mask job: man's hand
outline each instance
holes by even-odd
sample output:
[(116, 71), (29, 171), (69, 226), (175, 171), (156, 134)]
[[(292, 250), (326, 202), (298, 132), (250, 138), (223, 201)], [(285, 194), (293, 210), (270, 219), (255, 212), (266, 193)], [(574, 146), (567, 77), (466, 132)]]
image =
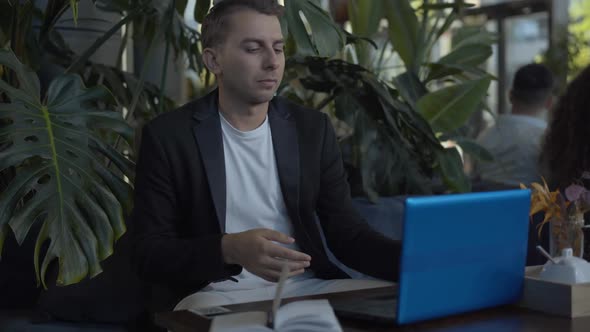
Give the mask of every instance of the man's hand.
[(295, 240), (283, 233), (274, 230), (266, 229), (254, 229), (248, 231), (237, 233), (227, 234), (222, 237), (222, 252), (225, 263), (230, 264), (239, 264), (250, 272), (266, 280), (274, 282), (278, 281), (283, 264), (287, 264), (290, 272), (289, 277), (303, 273), (306, 267), (309, 267), (311, 258), (309, 255), (279, 245), (271, 241), (286, 244), (292, 244)]

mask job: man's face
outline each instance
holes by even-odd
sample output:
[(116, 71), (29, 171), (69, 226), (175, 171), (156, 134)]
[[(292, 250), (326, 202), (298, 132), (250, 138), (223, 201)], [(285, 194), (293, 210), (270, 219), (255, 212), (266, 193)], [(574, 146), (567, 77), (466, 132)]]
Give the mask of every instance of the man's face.
[(283, 50), (284, 44), (280, 24), (277, 17), (258, 13), (252, 10), (246, 9), (232, 14), (227, 18), (228, 28), (225, 41), (215, 48), (216, 58), (218, 67), (215, 73), (221, 90), (224, 95), (252, 105), (268, 102), (272, 99), (282, 79), (285, 63), (285, 59)]

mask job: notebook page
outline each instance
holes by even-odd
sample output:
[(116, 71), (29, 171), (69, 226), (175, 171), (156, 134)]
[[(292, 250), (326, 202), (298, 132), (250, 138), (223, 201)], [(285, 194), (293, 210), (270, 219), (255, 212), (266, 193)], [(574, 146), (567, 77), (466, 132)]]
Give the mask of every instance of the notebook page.
[(301, 331), (342, 332), (342, 329), (328, 300), (323, 299), (319, 300), (308, 300), (292, 302), (283, 306), (278, 310), (275, 323), (275, 329), (280, 332)]

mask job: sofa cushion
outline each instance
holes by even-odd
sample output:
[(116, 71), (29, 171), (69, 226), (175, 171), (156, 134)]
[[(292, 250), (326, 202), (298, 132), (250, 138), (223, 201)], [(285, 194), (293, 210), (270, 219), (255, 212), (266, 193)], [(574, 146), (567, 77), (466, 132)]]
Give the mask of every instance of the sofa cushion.
[(0, 331), (5, 332), (123, 332), (128, 331), (123, 327), (118, 325), (108, 324), (86, 324), (66, 322), (60, 322), (38, 323), (35, 319), (35, 313), (32, 311), (19, 310), (19, 311), (14, 310), (8, 311), (0, 311)]
[(34, 306), (40, 293), (40, 289), (37, 285), (35, 276), (33, 255), (37, 235), (40, 225), (34, 225), (25, 239), (23, 243), (19, 246), (12, 232), (8, 232), (5, 240), (4, 247), (0, 255), (0, 309), (29, 309)]

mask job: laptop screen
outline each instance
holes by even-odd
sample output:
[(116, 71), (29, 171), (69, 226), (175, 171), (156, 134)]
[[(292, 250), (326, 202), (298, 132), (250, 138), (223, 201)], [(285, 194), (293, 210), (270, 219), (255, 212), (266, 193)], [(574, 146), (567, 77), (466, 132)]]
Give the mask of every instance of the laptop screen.
[(515, 302), (520, 298), (523, 286), (529, 224), (530, 190), (507, 190), (502, 191), (456, 194), (408, 198), (405, 204), (397, 318), (399, 324), (413, 322)]

